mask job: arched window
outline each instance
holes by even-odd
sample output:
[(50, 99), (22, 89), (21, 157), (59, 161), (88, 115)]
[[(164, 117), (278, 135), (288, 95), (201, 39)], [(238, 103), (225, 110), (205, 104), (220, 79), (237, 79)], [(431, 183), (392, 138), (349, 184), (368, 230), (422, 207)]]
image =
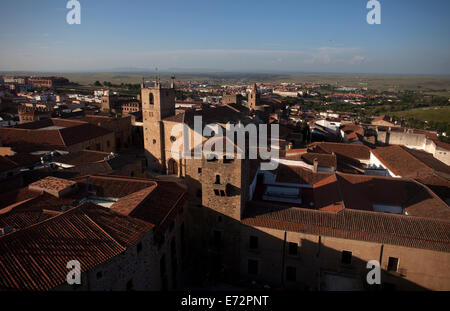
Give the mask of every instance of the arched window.
[(150, 105), (154, 105), (154, 98), (153, 93), (150, 93), (150, 97), (149, 101)]

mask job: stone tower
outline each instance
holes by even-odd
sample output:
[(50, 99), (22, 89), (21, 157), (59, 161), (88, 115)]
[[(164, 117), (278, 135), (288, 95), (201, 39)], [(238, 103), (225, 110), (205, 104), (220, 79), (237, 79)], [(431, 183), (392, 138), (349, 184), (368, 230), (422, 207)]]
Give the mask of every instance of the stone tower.
[(165, 135), (169, 135), (170, 133), (165, 134), (163, 119), (175, 115), (175, 86), (173, 82), (171, 88), (163, 88), (158, 78), (157, 77), (154, 87), (146, 87), (143, 82), (141, 86), (141, 92), (143, 123), (144, 146), (149, 168), (154, 171), (161, 172), (166, 172), (165, 145)]
[(256, 108), (260, 103), (260, 96), (257, 87), (256, 82), (253, 86), (251, 91), (248, 96), (248, 104), (251, 109), (256, 109)]

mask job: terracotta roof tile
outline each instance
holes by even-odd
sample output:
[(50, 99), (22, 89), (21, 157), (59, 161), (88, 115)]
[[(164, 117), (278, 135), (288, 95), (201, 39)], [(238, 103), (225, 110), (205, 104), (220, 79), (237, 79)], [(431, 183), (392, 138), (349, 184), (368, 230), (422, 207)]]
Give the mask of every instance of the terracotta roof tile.
[(446, 221), (389, 214), (345, 209), (337, 213), (298, 208), (276, 208), (268, 209), (267, 206), (262, 207), (256, 203), (250, 202), (246, 208), (243, 224), (252, 226), (272, 228), (282, 230), (335, 237), (347, 239), (389, 244), (415, 248), (422, 248), (446, 252), (450, 252), (450, 222)]
[(319, 143), (314, 143), (310, 145), (308, 149), (313, 152), (332, 154), (333, 152), (337, 155), (340, 155), (348, 158), (360, 160), (366, 160), (370, 159), (370, 150), (367, 146), (361, 145), (339, 143), (321, 142), (317, 142)]
[(92, 204), (84, 204), (84, 205), (24, 229), (5, 236), (0, 237), (0, 288), (8, 290), (49, 290), (64, 283), (68, 271), (66, 267), (67, 263), (72, 260), (80, 260), (82, 273), (124, 252), (126, 247), (140, 239), (145, 232), (151, 229), (149, 225), (139, 220), (119, 215), (111, 211)]
[(306, 184), (313, 185), (321, 180), (326, 178), (330, 176), (330, 173), (314, 173), (310, 170), (302, 167), (296, 166), (291, 166), (280, 164), (275, 171), (276, 176), (276, 181), (279, 182), (285, 183)]
[(402, 177), (415, 176), (426, 173), (431, 173), (433, 170), (415, 157), (401, 146), (393, 145), (392, 146), (382, 147), (378, 147), (372, 150), (372, 153), (391, 171), (395, 174)]

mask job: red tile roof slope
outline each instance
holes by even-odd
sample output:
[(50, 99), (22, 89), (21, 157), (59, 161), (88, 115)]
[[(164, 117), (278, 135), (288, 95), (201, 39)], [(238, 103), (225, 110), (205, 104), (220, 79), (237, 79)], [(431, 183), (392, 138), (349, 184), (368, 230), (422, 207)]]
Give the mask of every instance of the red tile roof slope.
[(290, 166), (282, 164), (279, 164), (278, 168), (275, 170), (276, 178), (276, 182), (288, 183), (303, 184), (307, 184), (311, 185), (316, 183), (323, 179), (329, 177), (332, 173), (314, 173), (310, 170), (302, 167), (296, 166)]
[(49, 290), (65, 283), (68, 270), (66, 264), (72, 260), (78, 260), (81, 264), (82, 273), (122, 253), (130, 245), (140, 239), (144, 233), (151, 229), (150, 225), (139, 220), (117, 214), (107, 209), (91, 204), (83, 205), (17, 232), (0, 237), (0, 288), (8, 290)]
[(410, 153), (400, 146), (392, 145), (393, 146), (382, 147), (378, 147), (372, 150), (372, 153), (391, 171), (396, 175), (404, 177), (415, 176), (426, 173), (431, 173), (433, 170), (415, 157)]
[(110, 154), (108, 153), (96, 151), (86, 150), (67, 154), (54, 159), (55, 162), (61, 163), (78, 166), (78, 165), (82, 165), (88, 163), (99, 162), (104, 160)]
[[(4, 145), (11, 146), (30, 143), (37, 145), (57, 147), (61, 147), (61, 148), (74, 145), (82, 142), (113, 133), (112, 131), (89, 123), (69, 120), (51, 119), (51, 124), (44, 124), (39, 121), (30, 123), (25, 126), (13, 128), (0, 128), (0, 139)], [(40, 129), (48, 126), (61, 126), (61, 129)], [(47, 122), (49, 121), (43, 120), (42, 122)]]
[(324, 153), (330, 154), (334, 152), (335, 154), (344, 156), (349, 158), (361, 160), (366, 160), (370, 159), (370, 150), (367, 146), (361, 145), (349, 144), (341, 143), (321, 142), (317, 142), (311, 144), (308, 149), (313, 152)]
[(12, 170), (18, 167), (18, 164), (11, 160), (5, 157), (1, 156), (0, 157), (0, 172), (4, 172)]
[(440, 220), (411, 217), (406, 217), (399, 215), (361, 211), (345, 209), (337, 213), (298, 208), (269, 208), (254, 202), (249, 202), (242, 223), (251, 226), (271, 228), (281, 230), (348, 239), (418, 248), (428, 249), (446, 252), (450, 252), (450, 222)]

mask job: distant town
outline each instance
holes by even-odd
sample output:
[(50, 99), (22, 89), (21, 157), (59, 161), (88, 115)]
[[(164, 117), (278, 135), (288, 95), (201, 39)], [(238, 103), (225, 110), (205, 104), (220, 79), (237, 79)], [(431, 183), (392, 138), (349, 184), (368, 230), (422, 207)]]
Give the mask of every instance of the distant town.
[[(216, 79), (198, 80), (177, 79), (176, 75), (163, 79), (157, 74), (143, 76), (140, 82), (115, 84), (107, 81), (93, 81), (87, 84), (75, 83), (64, 77), (3, 75), (0, 82), (0, 290), (198, 290), (278, 289), (319, 290), (450, 290), (450, 156), (449, 97), (444, 95), (393, 88), (385, 90), (317, 82), (244, 82), (222, 83)], [(202, 125), (216, 124), (225, 130), (227, 124), (277, 126), (278, 138), (269, 138), (269, 148), (277, 148), (276, 170), (263, 170), (262, 160), (236, 156), (240, 152), (245, 155), (252, 148), (234, 146), (232, 156), (211, 152), (198, 158), (173, 156), (174, 145), (182, 141), (199, 141), (204, 146), (218, 135), (199, 131), (193, 126), (197, 117), (202, 117)], [(369, 281), (367, 264), (375, 260), (379, 264), (381, 281)], [(181, 124), (188, 130), (179, 135), (172, 134), (174, 127)], [(69, 262), (79, 269), (71, 280)]]

